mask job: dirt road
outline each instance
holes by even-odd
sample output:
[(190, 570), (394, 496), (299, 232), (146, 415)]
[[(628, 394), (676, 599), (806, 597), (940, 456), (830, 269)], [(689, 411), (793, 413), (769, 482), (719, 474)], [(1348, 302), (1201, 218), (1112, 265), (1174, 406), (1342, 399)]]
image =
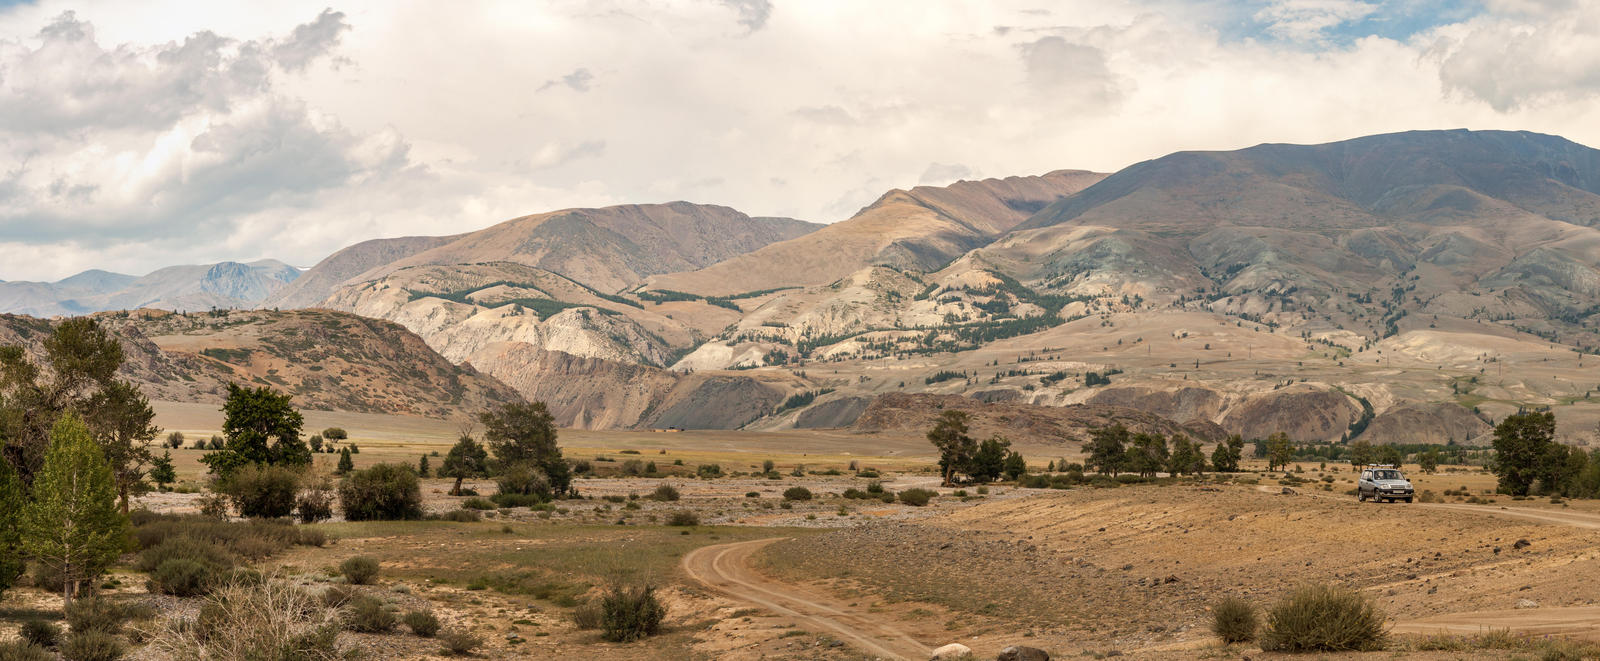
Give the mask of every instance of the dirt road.
[(734, 598), (795, 619), (805, 628), (831, 634), (863, 651), (889, 659), (926, 659), (932, 650), (903, 632), (882, 622), (872, 614), (858, 611), (823, 595), (813, 594), (789, 585), (769, 580), (749, 568), (749, 558), (757, 550), (782, 538), (770, 538), (704, 547), (687, 554), (682, 564), (685, 571), (692, 579)]

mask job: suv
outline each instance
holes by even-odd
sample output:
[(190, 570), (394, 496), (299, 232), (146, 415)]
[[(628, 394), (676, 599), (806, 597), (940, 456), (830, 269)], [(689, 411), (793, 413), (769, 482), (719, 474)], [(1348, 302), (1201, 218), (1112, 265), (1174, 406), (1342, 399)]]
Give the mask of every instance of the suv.
[(1364, 467), (1359, 478), (1357, 490), (1358, 500), (1363, 502), (1370, 498), (1378, 502), (1400, 500), (1410, 503), (1414, 500), (1414, 486), (1404, 477), (1400, 470), (1390, 465)]

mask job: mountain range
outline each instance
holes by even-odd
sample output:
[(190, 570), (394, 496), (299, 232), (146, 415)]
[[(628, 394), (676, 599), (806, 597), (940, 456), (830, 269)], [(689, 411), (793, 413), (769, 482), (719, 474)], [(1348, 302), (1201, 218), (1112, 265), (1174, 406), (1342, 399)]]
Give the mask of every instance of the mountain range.
[[(349, 246), (301, 274), (232, 289), (198, 288), (277, 316), (310, 307), (392, 322), (414, 334), (444, 360), (550, 405), (563, 425), (590, 428), (734, 428), (851, 427), (865, 434), (913, 428), (960, 396), (989, 429), (1064, 442), (1080, 438), (1084, 420), (1115, 420), (1212, 439), (1223, 432), (1255, 437), (1283, 430), (1298, 441), (1475, 442), (1498, 416), (1525, 406), (1558, 406), (1563, 433), (1575, 441), (1600, 437), (1600, 379), (1592, 368), (1600, 352), (1600, 151), (1554, 136), (1526, 132), (1453, 130), (1398, 133), (1317, 145), (1266, 144), (1234, 151), (1175, 153), (1105, 174), (1073, 170), (889, 191), (848, 219), (825, 226), (688, 202), (564, 210), (525, 216), (466, 234), (374, 240)], [(72, 292), (34, 314), (67, 314), (124, 301), (188, 301), (117, 274), (90, 272), (56, 283), (0, 283), (9, 309), (29, 291)]]
[(267, 259), (248, 263), (227, 262), (205, 265), (183, 265), (163, 268), (140, 277), (98, 270), (89, 270), (55, 282), (0, 281), (0, 313), (21, 314), (43, 317), (79, 315), (102, 311), (146, 308), (172, 310), (197, 310), (251, 308), (300, 277), (300, 270), (276, 260)]

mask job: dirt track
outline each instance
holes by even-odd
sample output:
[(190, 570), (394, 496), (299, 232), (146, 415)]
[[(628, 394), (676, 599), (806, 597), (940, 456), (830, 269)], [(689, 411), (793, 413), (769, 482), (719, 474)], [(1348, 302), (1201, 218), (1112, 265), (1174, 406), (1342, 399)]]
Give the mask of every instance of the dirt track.
[(891, 659), (926, 659), (931, 653), (931, 648), (913, 639), (904, 632), (887, 625), (871, 614), (859, 612), (826, 596), (814, 594), (764, 578), (749, 568), (748, 560), (755, 551), (782, 538), (769, 538), (759, 540), (703, 547), (686, 555), (682, 564), (686, 573), (695, 580), (732, 597), (796, 619), (812, 630), (830, 632), (865, 652)]

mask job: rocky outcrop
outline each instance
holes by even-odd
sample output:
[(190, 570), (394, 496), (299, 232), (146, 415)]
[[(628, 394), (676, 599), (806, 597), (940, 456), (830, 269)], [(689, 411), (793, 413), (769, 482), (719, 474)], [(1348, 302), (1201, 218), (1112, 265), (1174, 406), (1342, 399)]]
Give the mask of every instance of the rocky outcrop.
[(1214, 420), (1223, 407), (1224, 399), (1218, 392), (1204, 387), (1184, 386), (1170, 390), (1153, 387), (1107, 387), (1099, 390), (1087, 403), (1140, 409), (1174, 420), (1186, 421), (1197, 419)]
[(1407, 402), (1392, 407), (1375, 417), (1358, 438), (1376, 444), (1397, 444), (1448, 443), (1465, 444), (1481, 438), (1492, 430), (1491, 425), (1469, 409), (1450, 402), (1421, 403)]
[(997, 433), (1015, 442), (1060, 445), (1087, 441), (1091, 430), (1121, 424), (1136, 432), (1159, 433), (1166, 436), (1182, 433), (1207, 442), (1220, 440), (1220, 435), (1200, 436), (1176, 422), (1150, 412), (1128, 408), (1100, 405), (1041, 406), (1017, 403), (986, 403), (958, 395), (890, 393), (878, 396), (851, 428), (857, 431), (870, 432), (886, 431), (923, 432), (930, 428), (943, 410), (952, 409), (967, 411), (972, 435), (980, 439)]
[(870, 397), (849, 396), (836, 398), (818, 403), (802, 411), (797, 417), (793, 426), (797, 429), (832, 429), (849, 427), (855, 423), (873, 401)]
[(1286, 433), (1291, 440), (1298, 442), (1339, 441), (1351, 424), (1362, 414), (1361, 406), (1344, 394), (1307, 385), (1296, 385), (1285, 388), (1255, 394), (1230, 407), (1220, 424), (1230, 433), (1240, 435), (1247, 439), (1262, 439), (1279, 432)]

